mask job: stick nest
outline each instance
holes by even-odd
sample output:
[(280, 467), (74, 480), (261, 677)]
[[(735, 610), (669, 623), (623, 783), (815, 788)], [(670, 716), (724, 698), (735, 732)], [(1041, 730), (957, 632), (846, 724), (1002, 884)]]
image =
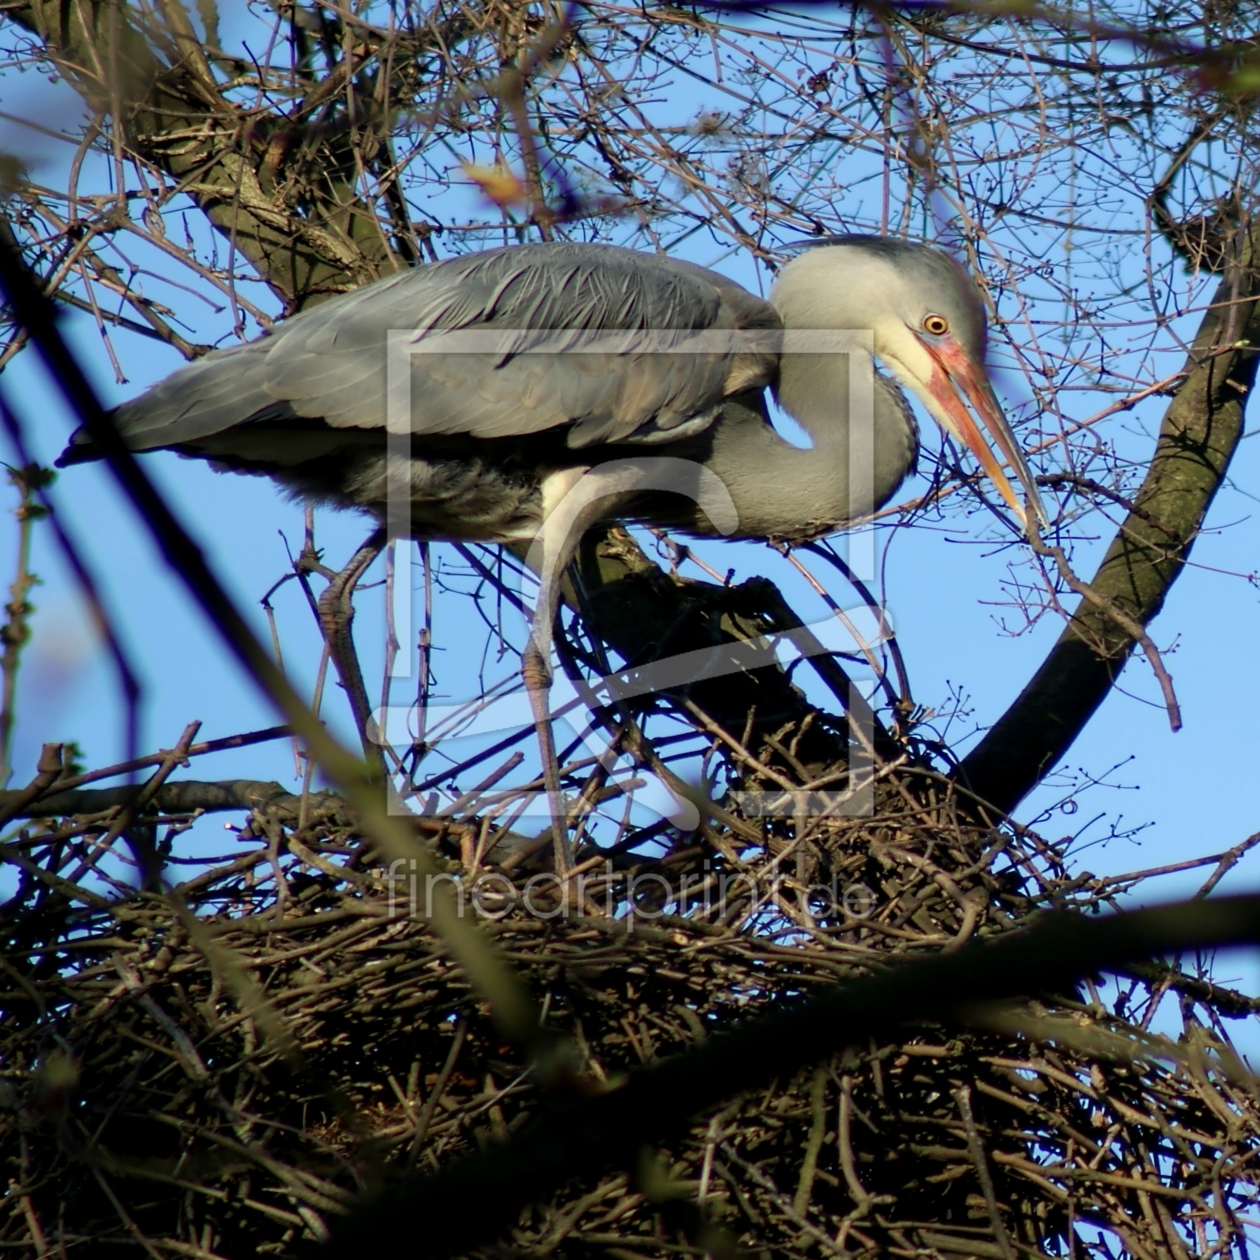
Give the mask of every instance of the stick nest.
[[(329, 811), (302, 827), (275, 810), (256, 813), (232, 848), (169, 893), (110, 889), (100, 872), (107, 817), (31, 825), (5, 852), (23, 868), (5, 951), (0, 1116), (9, 1204), (0, 1239), (14, 1254), (71, 1255), (107, 1242), (159, 1257), (287, 1254), (327, 1234), (329, 1221), (410, 1173), (444, 1166), (516, 1131), (542, 1103), (527, 1061), (497, 1034), (485, 1007), (412, 904), (407, 870), (390, 879), (342, 816)], [(581, 1179), (523, 1213), (513, 1233), (483, 1254), (634, 1257), (753, 1253), (795, 1256), (1245, 1255), (1244, 1221), (1256, 1193), (1257, 1093), (1230, 1046), (1223, 1020), (1251, 1015), (1254, 1002), (1177, 968), (1153, 964), (1066, 995), (1033, 995), (1017, 1010), (952, 1028), (913, 1023), (891, 1044), (864, 1044), (697, 1117), (687, 1136), (649, 1153), (641, 1168)], [(1085, 875), (1070, 880), (1058, 852), (1033, 835), (968, 824), (939, 780), (904, 773), (872, 817), (715, 823), (655, 859), (595, 860), (583, 905), (561, 905), (549, 877), (521, 867), (488, 883), (485, 927), (594, 1080), (608, 1081), (793, 997), (911, 956), (1010, 930), (1049, 905), (1103, 906), (1116, 890)], [(468, 889), (495, 866), (479, 826), (418, 821), (422, 837)], [(147, 820), (178, 832), (186, 818)]]

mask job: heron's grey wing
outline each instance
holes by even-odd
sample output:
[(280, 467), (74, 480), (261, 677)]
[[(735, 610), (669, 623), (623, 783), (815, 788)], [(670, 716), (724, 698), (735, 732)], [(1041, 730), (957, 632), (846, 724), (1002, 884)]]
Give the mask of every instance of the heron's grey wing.
[[(726, 392), (733, 365), (743, 361), (737, 345), (684, 354), (690, 332), (778, 326), (772, 307), (709, 273), (659, 257), (610, 247), (559, 243), (497, 250), (444, 262), (347, 300), (341, 310), (311, 320), (268, 360), (268, 392), (288, 401), (298, 415), (320, 415), (333, 427), (382, 427), (385, 421), (387, 339), (395, 335), (395, 353), (410, 359), (410, 428), (417, 434), (467, 434), (481, 438), (515, 436), (568, 425), (571, 446), (626, 440), (665, 440), (709, 423)], [(614, 334), (615, 345), (605, 350), (588, 335)], [(513, 337), (518, 330), (533, 330), (534, 338)]]
[[(136, 450), (168, 445), (195, 449), (199, 441), (257, 419), (284, 416), (317, 418), (333, 428), (382, 429), (386, 424), (389, 344), (409, 363), (410, 428), (413, 433), (507, 437), (567, 426), (570, 446), (616, 441), (668, 441), (707, 426), (727, 394), (770, 381), (776, 360), (772, 347), (741, 348), (738, 330), (774, 330), (780, 326), (775, 308), (722, 277), (688, 263), (610, 246), (556, 243), (506, 248), (449, 260), (384, 279), (296, 316), (259, 341), (206, 356), (119, 409), (116, 420)], [(611, 334), (616, 345), (591, 344), (591, 334)], [(697, 331), (711, 338), (697, 353), (692, 338)], [(716, 346), (715, 334), (736, 334)]]

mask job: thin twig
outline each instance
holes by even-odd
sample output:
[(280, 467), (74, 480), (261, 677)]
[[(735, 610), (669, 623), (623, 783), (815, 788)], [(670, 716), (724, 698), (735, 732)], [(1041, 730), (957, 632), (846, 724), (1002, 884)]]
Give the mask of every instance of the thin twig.
[(19, 491), (19, 502), (13, 511), (18, 524), (18, 536), (15, 575), (9, 589), (10, 600), (5, 607), (7, 619), (0, 631), (0, 641), (3, 645), (0, 661), (0, 787), (6, 787), (12, 774), (11, 755), (16, 716), (15, 703), (18, 672), (22, 651), (30, 636), (28, 618), (33, 609), (28, 600), (29, 591), (37, 579), (30, 569), (30, 557), (34, 522), (47, 515), (47, 509), (36, 500), (36, 491), (50, 483), (52, 474), (36, 465), (19, 468), (9, 468), (9, 480)]
[(953, 1091), (953, 1096), (963, 1123), (972, 1164), (979, 1179), (995, 1237), (1005, 1260), (1017, 1260), (1017, 1256), (999, 1209), (992, 1178), (984, 1152), (984, 1147), (972, 1111), (970, 1089), (963, 1086)]
[(1172, 731), (1177, 733), (1182, 727), (1180, 707), (1173, 686), (1172, 679), (1164, 665), (1160, 653), (1142, 625), (1111, 599), (1103, 595), (1074, 573), (1062, 548), (1048, 543), (1032, 530), (1029, 540), (1034, 552), (1052, 558), (1063, 581), (1081, 597), (1108, 616), (1121, 629), (1140, 645), (1160, 686)]

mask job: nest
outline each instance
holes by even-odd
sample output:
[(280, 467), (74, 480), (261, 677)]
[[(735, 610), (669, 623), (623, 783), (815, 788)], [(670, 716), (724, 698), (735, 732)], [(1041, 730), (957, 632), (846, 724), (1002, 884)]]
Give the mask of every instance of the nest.
[[(334, 811), (305, 823), (258, 810), (232, 848), (170, 892), (103, 894), (97, 871), (109, 819), (72, 819), (28, 828), (5, 854), (24, 869), (5, 952), (0, 1117), (10, 1205), (0, 1244), (43, 1257), (113, 1243), (156, 1256), (234, 1257), (288, 1253), (328, 1235), (330, 1222), (404, 1178), (468, 1157), (519, 1129), (543, 1102), (528, 1061), (497, 1033), (486, 1009), (412, 900), (411, 874), (382, 865)], [(1114, 983), (1031, 1000), (983, 1027), (910, 1024), (894, 1042), (845, 1048), (828, 1061), (704, 1113), (638, 1168), (590, 1175), (530, 1208), (486, 1254), (639, 1257), (716, 1254), (957, 1256), (1245, 1254), (1244, 1220), (1256, 1194), (1257, 1097), (1231, 1049), (1222, 1020), (1252, 1013), (1252, 1001), (1169, 966), (1151, 964)], [(870, 817), (716, 823), (655, 859), (594, 860), (581, 904), (558, 901), (546, 872), (468, 866), (476, 825), (416, 824), (470, 899), (479, 878), (485, 928), (597, 1082), (681, 1052), (733, 1022), (889, 962), (1015, 928), (1048, 905), (1101, 906), (1115, 887), (1066, 872), (1060, 854), (1031, 834), (970, 823), (940, 780), (905, 772)], [(475, 1200), (449, 1209), (475, 1215)]]

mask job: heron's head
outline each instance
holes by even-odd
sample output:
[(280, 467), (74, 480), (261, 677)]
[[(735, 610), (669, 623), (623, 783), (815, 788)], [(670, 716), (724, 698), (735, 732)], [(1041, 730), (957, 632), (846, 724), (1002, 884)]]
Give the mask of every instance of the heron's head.
[[(839, 235), (814, 242), (781, 270), (771, 295), (788, 329), (870, 329), (875, 353), (904, 387), (912, 390), (943, 429), (973, 453), (1004, 499), (1027, 526), (1026, 511), (1002, 468), (993, 446), (1022, 483), (1034, 512), (1044, 525), (1046, 518), (1034, 480), (992, 388), (985, 367), (987, 324), (979, 293), (963, 267), (939, 249), (877, 237)], [(977, 416), (989, 434), (988, 442), (977, 423)]]

